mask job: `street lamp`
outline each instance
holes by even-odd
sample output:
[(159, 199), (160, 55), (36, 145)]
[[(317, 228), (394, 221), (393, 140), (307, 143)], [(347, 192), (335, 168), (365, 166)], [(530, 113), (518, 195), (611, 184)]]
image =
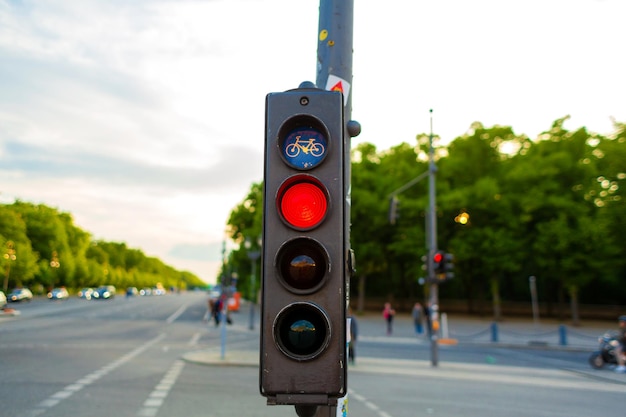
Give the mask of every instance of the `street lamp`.
[(464, 211), (457, 215), (454, 219), (456, 223), (458, 223), (462, 225), (466, 225), (470, 223), (469, 222), (470, 217), (468, 213)]
[(6, 293), (8, 290), (8, 286), (11, 266), (11, 262), (16, 260), (16, 251), (14, 245), (12, 241), (7, 241), (6, 246), (6, 251), (3, 256), (4, 259), (7, 260), (6, 272), (5, 275), (4, 284), (3, 288)]
[[(262, 252), (258, 249), (251, 250), (253, 245), (250, 239), (246, 238), (244, 242), (244, 246), (246, 249), (248, 258), (251, 260), (251, 271), (249, 287), (250, 312), (249, 315), (249, 329), (252, 330), (254, 329), (254, 317), (255, 303), (256, 295), (255, 297), (256, 277), (256, 263), (259, 258)], [(260, 249), (261, 243), (261, 237), (257, 238), (256, 247)]]
[[(50, 262), (50, 267), (54, 269), (55, 271), (60, 267), (60, 263), (58, 257), (57, 251), (53, 251), (52, 254), (52, 258)], [(53, 280), (52, 283), (52, 287), (56, 286), (55, 285), (56, 277), (56, 272), (54, 272)]]

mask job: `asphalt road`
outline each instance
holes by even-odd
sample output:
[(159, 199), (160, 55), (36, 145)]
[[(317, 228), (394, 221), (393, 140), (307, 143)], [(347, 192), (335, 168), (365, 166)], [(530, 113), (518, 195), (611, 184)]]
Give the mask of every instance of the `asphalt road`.
[[(296, 416), (293, 406), (268, 407), (258, 392), (258, 368), (254, 366), (213, 366), (182, 360), (190, 353), (221, 355), (221, 330), (202, 320), (206, 307), (206, 293), (190, 293), (157, 297), (118, 298), (108, 301), (71, 300), (54, 302), (42, 299), (18, 306), (21, 314), (15, 317), (0, 317), (0, 417), (183, 416), (187, 417), (242, 416)], [(396, 333), (389, 337), (379, 333), (379, 317), (362, 318), (357, 363), (349, 368), (349, 416), (368, 417), (465, 416), (550, 416), (585, 417), (596, 415), (623, 417), (626, 397), (626, 375), (615, 376), (610, 370), (591, 371), (586, 362), (588, 353), (582, 349), (526, 348), (522, 346), (497, 347), (479, 343), (461, 343), (455, 346), (440, 346), (438, 367), (430, 365), (430, 343), (413, 336), (399, 319)], [(245, 310), (233, 316), (235, 324), (227, 327), (225, 354), (243, 353), (253, 357), (258, 355), (258, 331), (248, 330), (248, 314)]]

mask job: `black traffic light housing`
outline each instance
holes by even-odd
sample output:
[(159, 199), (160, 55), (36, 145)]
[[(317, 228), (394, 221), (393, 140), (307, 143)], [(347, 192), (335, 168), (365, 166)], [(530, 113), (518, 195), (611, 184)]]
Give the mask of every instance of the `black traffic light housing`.
[(433, 256), (434, 269), (436, 281), (440, 282), (452, 279), (454, 278), (454, 255), (443, 251), (436, 251)]
[(394, 195), (389, 199), (389, 210), (388, 219), (390, 224), (395, 225), (397, 221), (400, 217), (399, 208), (400, 204), (400, 200)]
[(443, 272), (445, 275), (445, 280), (449, 280), (454, 278), (454, 255), (450, 253), (444, 253), (443, 268)]
[(260, 386), (261, 394), (267, 397), (268, 404), (331, 405), (346, 394), (346, 298), (347, 244), (344, 240), (346, 203), (344, 138), (343, 97), (341, 93), (310, 88), (301, 88), (280, 93), (269, 93), (266, 98), (266, 112), (263, 221)]
[(433, 269), (436, 275), (443, 273), (444, 263), (444, 252), (440, 251), (436, 251), (433, 255), (432, 262), (433, 260)]

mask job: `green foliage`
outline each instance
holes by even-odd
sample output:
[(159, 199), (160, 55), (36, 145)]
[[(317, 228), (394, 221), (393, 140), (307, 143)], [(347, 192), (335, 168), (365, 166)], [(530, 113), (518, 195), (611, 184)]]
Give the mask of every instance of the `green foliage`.
[[(607, 137), (591, 133), (584, 128), (569, 132), (563, 126), (568, 116), (555, 121), (551, 128), (534, 140), (516, 134), (510, 126), (487, 127), (474, 122), (467, 133), (457, 138), (446, 147), (435, 148), (437, 168), (436, 180), (438, 247), (455, 255), (455, 279), (441, 287), (441, 297), (476, 299), (509, 300), (528, 300), (528, 276), (537, 276), (541, 300), (550, 303), (561, 301), (565, 294), (589, 303), (626, 303), (626, 288), (621, 284), (626, 276), (626, 215), (626, 164), (626, 124), (615, 122), (615, 133)], [(394, 226), (388, 223), (389, 195), (427, 171), (429, 136), (420, 133), (414, 146), (404, 143), (381, 152), (369, 143), (360, 143), (352, 152), (351, 241), (357, 257), (357, 274), (352, 279), (351, 288), (356, 290), (359, 279), (367, 277), (367, 294), (378, 297), (415, 298), (422, 293), (416, 279), (422, 275), (421, 258), (426, 252), (425, 219), (428, 206), (428, 181), (420, 181), (398, 194), (400, 217)], [(262, 184), (254, 184), (245, 200), (232, 211), (229, 223), (233, 240), (238, 243), (260, 235)], [(232, 253), (227, 263), (230, 270), (249, 271), (249, 261), (241, 249)], [(469, 216), (469, 222), (462, 224), (455, 221), (462, 212)]]
[(0, 257), (5, 279), (8, 278), (7, 287), (24, 286), (47, 288), (57, 286), (64, 286), (74, 289), (104, 285), (113, 285), (122, 289), (128, 287), (152, 287), (159, 283), (166, 287), (183, 288), (193, 286), (206, 286), (204, 282), (192, 273), (178, 271), (156, 258), (148, 257), (140, 250), (128, 248), (125, 243), (93, 241), (90, 234), (74, 225), (72, 217), (51, 207), (17, 201), (10, 205), (0, 205), (0, 246), (3, 250), (2, 255), (7, 254), (10, 245), (15, 251), (15, 261)]

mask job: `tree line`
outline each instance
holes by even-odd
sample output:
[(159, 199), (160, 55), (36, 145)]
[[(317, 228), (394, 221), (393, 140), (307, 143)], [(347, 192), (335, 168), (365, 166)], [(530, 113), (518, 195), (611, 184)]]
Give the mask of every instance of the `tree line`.
[[(489, 303), (497, 318), (503, 303), (529, 300), (529, 276), (536, 277), (539, 299), (552, 310), (567, 311), (578, 321), (578, 304), (624, 305), (626, 301), (626, 200), (624, 195), (626, 175), (626, 124), (614, 121), (614, 132), (606, 136), (590, 132), (584, 127), (574, 130), (564, 129), (565, 117), (555, 121), (550, 128), (533, 139), (506, 126), (486, 127), (476, 121), (466, 132), (444, 146), (435, 135), (437, 239), (439, 248), (455, 256), (455, 278), (440, 285), (440, 299), (466, 300), (468, 312), (476, 312), (479, 304)], [(360, 143), (352, 149), (351, 245), (357, 255), (356, 273), (351, 279), (351, 296), (360, 310), (367, 297), (392, 300), (417, 300), (425, 297), (428, 287), (420, 284), (419, 278), (424, 276), (422, 256), (426, 254), (426, 223), (428, 204), (428, 181), (421, 181), (399, 194), (399, 217), (394, 225), (389, 222), (389, 194), (428, 171), (429, 134), (418, 134), (414, 144), (405, 143), (380, 151), (371, 143)], [(254, 246), (262, 228), (262, 183), (254, 183), (241, 203), (232, 210), (228, 222), (230, 237), (242, 246), (229, 254), (228, 269), (239, 271), (239, 276), (249, 276), (252, 266), (243, 243), (247, 238)], [(254, 293), (257, 288), (248, 288), (248, 279), (239, 279), (244, 292)]]
[(74, 289), (104, 285), (113, 285), (119, 288), (134, 287), (154, 287), (158, 282), (167, 287), (183, 288), (206, 285), (198, 276), (186, 271), (179, 271), (165, 264), (158, 258), (146, 256), (140, 249), (129, 248), (125, 243), (111, 242), (92, 239), (92, 235), (75, 225), (71, 215), (41, 204), (37, 205), (17, 200), (12, 204), (0, 204), (0, 260), (3, 273), (3, 290), (24, 286), (30, 287), (36, 291), (59, 286), (63, 286)]

